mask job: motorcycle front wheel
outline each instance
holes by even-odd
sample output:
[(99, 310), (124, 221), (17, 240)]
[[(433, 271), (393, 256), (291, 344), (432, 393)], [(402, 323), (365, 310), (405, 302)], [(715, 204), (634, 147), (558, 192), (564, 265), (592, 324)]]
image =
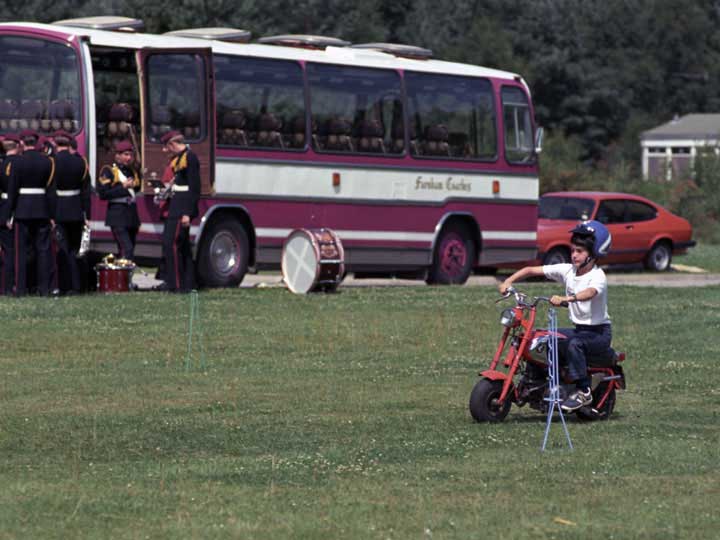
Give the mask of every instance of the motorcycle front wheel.
[(503, 385), (502, 381), (494, 381), (484, 378), (476, 383), (471, 393), (469, 404), (470, 413), (476, 422), (500, 422), (504, 420), (510, 410), (511, 404), (509, 397), (501, 404), (497, 401), (501, 394)]
[[(604, 420), (608, 419), (613, 412), (616, 400), (616, 392), (614, 387), (608, 392), (608, 383), (601, 383), (592, 391), (593, 400), (592, 404), (577, 410), (576, 414), (579, 419), (587, 421)], [(607, 396), (601, 407), (597, 408), (596, 404), (600, 403), (603, 398), (607, 393)]]

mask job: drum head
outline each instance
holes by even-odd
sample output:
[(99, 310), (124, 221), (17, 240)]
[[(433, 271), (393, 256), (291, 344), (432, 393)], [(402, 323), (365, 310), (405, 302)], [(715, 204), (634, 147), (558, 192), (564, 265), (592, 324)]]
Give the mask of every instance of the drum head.
[(296, 230), (288, 238), (283, 249), (282, 262), (282, 271), (285, 283), (292, 292), (302, 294), (310, 292), (316, 284), (319, 267), (319, 261), (318, 248), (311, 234), (302, 230)]

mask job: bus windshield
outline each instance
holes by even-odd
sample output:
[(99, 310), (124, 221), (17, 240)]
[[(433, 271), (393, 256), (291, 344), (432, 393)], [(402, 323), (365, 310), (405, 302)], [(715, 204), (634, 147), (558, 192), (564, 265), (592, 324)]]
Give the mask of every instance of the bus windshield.
[(69, 45), (45, 40), (25, 37), (4, 36), (0, 38), (0, 48), (3, 52), (0, 58), (0, 132), (10, 132), (30, 128), (46, 135), (60, 128), (73, 133), (79, 132), (81, 124), (81, 89), (78, 59), (76, 53)]

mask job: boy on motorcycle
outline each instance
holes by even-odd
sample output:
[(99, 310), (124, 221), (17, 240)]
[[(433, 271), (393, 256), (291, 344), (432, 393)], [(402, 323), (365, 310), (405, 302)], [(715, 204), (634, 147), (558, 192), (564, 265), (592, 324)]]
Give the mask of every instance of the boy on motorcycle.
[(559, 333), (568, 337), (566, 350), (564, 356), (567, 360), (569, 376), (576, 386), (576, 391), (570, 394), (561, 405), (563, 411), (571, 412), (592, 403), (591, 380), (588, 375), (586, 359), (588, 355), (602, 353), (610, 347), (612, 334), (610, 320), (607, 310), (607, 279), (602, 269), (596, 265), (597, 260), (608, 253), (611, 242), (611, 235), (603, 223), (593, 220), (580, 223), (571, 230), (571, 263), (524, 267), (513, 274), (498, 286), (503, 295), (515, 281), (534, 276), (543, 276), (551, 280), (564, 283), (566, 295), (553, 295), (549, 301), (556, 307), (568, 302), (570, 317), (576, 328), (559, 329)]

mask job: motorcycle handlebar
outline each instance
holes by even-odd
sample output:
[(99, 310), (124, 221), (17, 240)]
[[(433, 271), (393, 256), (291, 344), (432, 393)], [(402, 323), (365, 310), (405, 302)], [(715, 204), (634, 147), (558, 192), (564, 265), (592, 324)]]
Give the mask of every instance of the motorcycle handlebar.
[[(539, 297), (533, 297), (533, 301), (530, 303), (526, 302), (527, 295), (518, 291), (518, 290), (513, 287), (508, 287), (505, 293), (501, 298), (496, 301), (496, 303), (506, 299), (511, 296), (514, 296), (517, 303), (519, 304), (533, 306), (531, 307), (537, 306), (540, 302), (544, 301), (550, 303), (550, 297), (541, 296)], [(562, 302), (558, 307), (569, 307), (569, 302)]]

